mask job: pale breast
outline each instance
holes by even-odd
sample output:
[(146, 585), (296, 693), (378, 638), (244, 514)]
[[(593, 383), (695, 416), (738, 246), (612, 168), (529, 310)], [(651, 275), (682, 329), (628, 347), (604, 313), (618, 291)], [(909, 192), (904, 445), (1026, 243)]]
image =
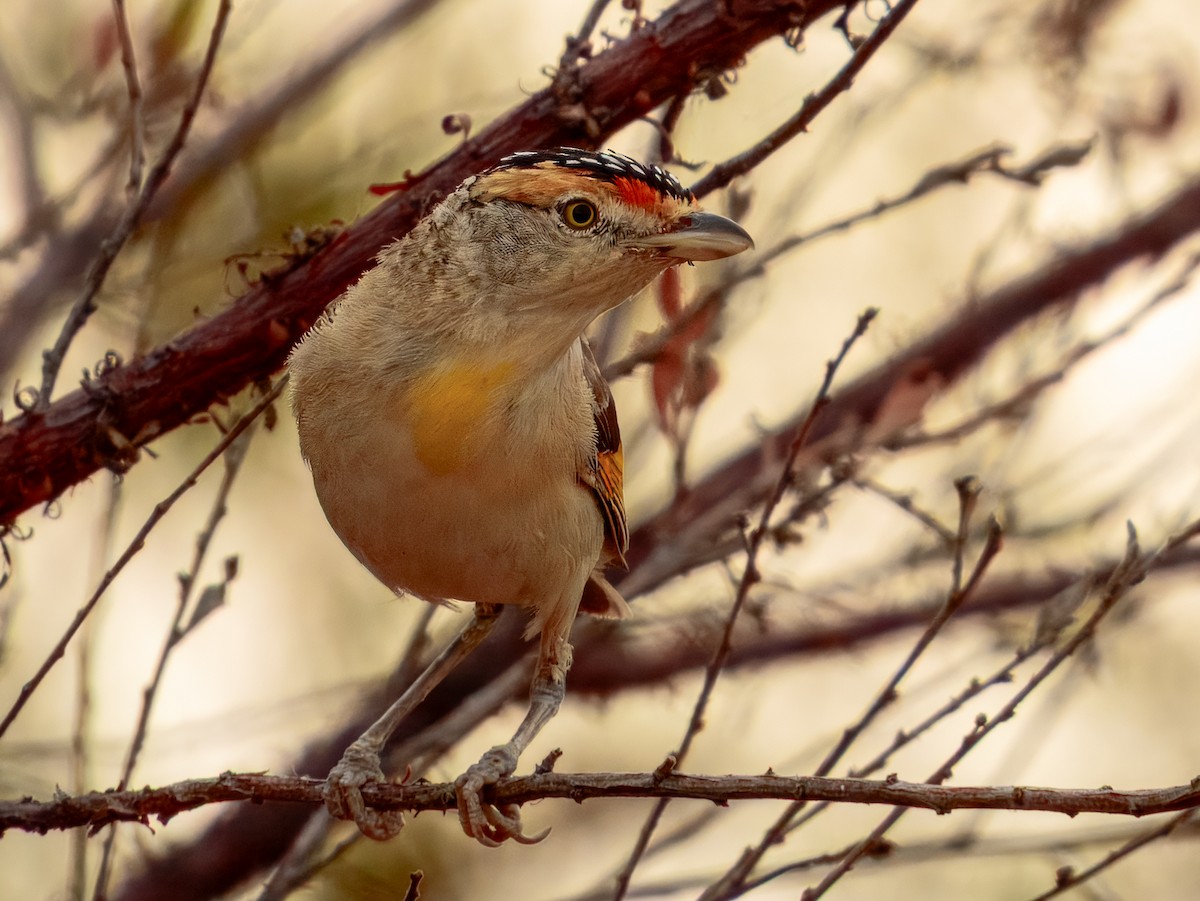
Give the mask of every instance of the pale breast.
[(373, 390), (371, 409), (387, 416), (366, 416), (354, 399), (361, 391), (325, 393), (319, 408), (300, 411), (300, 445), (311, 466), (318, 497), (333, 528), (359, 560), (389, 587), (433, 599), (456, 599), (490, 603), (539, 605), (579, 594), (601, 551), (604, 527), (594, 501), (577, 480), (578, 463), (593, 438), (590, 405), (581, 379), (572, 379), (570, 359), (559, 370), (530, 379), (515, 378), (512, 365), (476, 361), (444, 364), (404, 387)]

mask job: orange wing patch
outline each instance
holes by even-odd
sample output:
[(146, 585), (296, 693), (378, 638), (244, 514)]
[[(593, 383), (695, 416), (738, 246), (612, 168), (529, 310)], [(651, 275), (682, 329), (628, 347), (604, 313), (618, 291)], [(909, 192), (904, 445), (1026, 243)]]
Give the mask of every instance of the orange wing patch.
[(615, 559), (623, 566), (627, 566), (624, 555), (628, 547), (628, 530), (623, 500), (623, 450), (620, 445), (612, 452), (598, 452), (596, 463), (596, 483), (591, 486), (596, 493), (606, 524), (606, 544)]
[(610, 559), (626, 566), (624, 553), (628, 548), (629, 536), (623, 497), (623, 450), (615, 404), (607, 384), (604, 380), (587, 341), (585, 337), (581, 340), (584, 353), (584, 371), (593, 395), (593, 411), (597, 438), (595, 456), (589, 460), (580, 475), (580, 479), (594, 494), (605, 524), (605, 549)]

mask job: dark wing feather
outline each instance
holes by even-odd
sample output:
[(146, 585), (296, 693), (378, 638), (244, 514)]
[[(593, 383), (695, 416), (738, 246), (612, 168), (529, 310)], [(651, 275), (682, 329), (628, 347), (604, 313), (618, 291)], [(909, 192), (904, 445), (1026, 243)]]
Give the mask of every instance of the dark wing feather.
[(605, 522), (605, 549), (610, 560), (626, 566), (625, 553), (628, 548), (629, 536), (623, 497), (623, 452), (615, 402), (585, 336), (581, 340), (584, 358), (584, 372), (592, 393), (594, 419), (597, 432), (596, 455), (588, 460), (580, 480), (593, 492)]

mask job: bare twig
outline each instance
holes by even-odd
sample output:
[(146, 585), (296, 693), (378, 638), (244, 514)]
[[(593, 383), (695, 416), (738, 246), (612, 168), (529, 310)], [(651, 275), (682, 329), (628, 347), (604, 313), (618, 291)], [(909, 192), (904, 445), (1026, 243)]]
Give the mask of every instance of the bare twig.
[[(89, 785), (89, 735), (92, 712), (92, 680), (94, 676), (92, 664), (93, 635), (88, 622), (76, 646), (76, 700), (71, 740), (71, 779), (74, 791), (83, 793)], [(101, 518), (97, 526), (92, 559), (89, 566), (89, 582), (99, 578), (103, 573), (110, 554), (120, 496), (120, 482), (109, 479)], [(86, 897), (86, 885), (89, 871), (87, 836), (81, 829), (71, 835), (70, 898), (80, 901)]]
[(942, 545), (948, 549), (952, 549), (956, 541), (956, 533), (942, 523), (932, 514), (918, 506), (911, 495), (895, 491), (871, 479), (863, 477), (857, 477), (851, 480), (856, 487), (885, 499), (912, 517), (936, 535)]
[[(734, 628), (751, 590), (761, 579), (756, 560), (763, 544), (769, 533), (770, 520), (786, 491), (793, 485), (795, 461), (807, 441), (817, 418), (828, 403), (833, 380), (838, 369), (855, 343), (865, 332), (877, 314), (876, 310), (870, 309), (859, 316), (854, 330), (843, 343), (838, 354), (827, 363), (823, 380), (805, 418), (796, 432), (774, 489), (759, 516), (757, 526), (747, 534), (746, 561), (720, 641), (706, 670), (703, 683), (678, 751), (673, 752), (659, 772), (670, 772), (684, 760), (694, 738), (701, 729), (711, 694), (731, 652)], [(620, 901), (626, 895), (632, 876), (666, 808), (668, 800), (664, 798), (652, 810), (641, 830), (628, 860), (617, 876), (613, 900)]]
[[(1167, 548), (1176, 547), (1192, 538), (1200, 528), (1200, 519), (1171, 537), (1159, 551), (1145, 555), (1141, 553), (1133, 525), (1129, 524), (1126, 556), (1113, 572), (1094, 612), (1070, 638), (1066, 640), (991, 719), (981, 715), (970, 733), (964, 737), (960, 745), (926, 781), (931, 784), (943, 784), (951, 775), (954, 767), (991, 732), (1014, 716), (1017, 707), (1084, 644), (1093, 638), (1099, 624), (1132, 587), (1142, 581), (1155, 562)], [(804, 892), (805, 901), (815, 901), (846, 874), (863, 855), (868, 853), (907, 811), (898, 806), (863, 840), (828, 873), (817, 886)]]
[[(868, 763), (850, 770), (848, 775), (853, 778), (864, 778), (883, 768), (898, 751), (907, 746), (958, 711), (969, 701), (981, 695), (990, 688), (1011, 682), (1016, 668), (1044, 648), (1049, 643), (1049, 637), (1038, 634), (1029, 644), (1017, 649), (1010, 658), (989, 676), (981, 680), (972, 679), (967, 686), (916, 726), (899, 731), (888, 745)], [(828, 801), (807, 809), (793, 820), (786, 830), (789, 834), (802, 827), (831, 806)], [(767, 882), (781, 874), (795, 869), (795, 865), (789, 865), (746, 884), (750, 887)]]
[(610, 0), (593, 0), (577, 35), (567, 37), (565, 50), (559, 62), (558, 70), (555, 75), (556, 84), (566, 79), (579, 61), (589, 58), (592, 54), (591, 37)]
[(73, 339), (96, 308), (96, 297), (114, 261), (138, 225), (158, 190), (165, 181), (176, 158), (185, 144), (210, 76), (232, 7), (232, 0), (221, 0), (210, 35), (209, 42), (197, 76), (193, 92), (182, 110), (179, 123), (171, 140), (150, 172), (135, 201), (131, 203), (111, 235), (102, 245), (99, 253), (89, 270), (84, 289), (72, 308), (53, 347), (44, 353), (42, 381), (39, 391), (38, 408), (45, 411), (49, 406), (55, 382), (67, 351)]
[(1077, 873), (1068, 867), (1057, 870), (1055, 887), (1037, 896), (1030, 901), (1046, 901), (1082, 884), (1141, 848), (1169, 835), (1181, 826), (1196, 821), (1196, 810), (1185, 810), (1156, 828), (1133, 838), (1107, 855), (1091, 867)]
[(144, 96), (138, 72), (134, 43), (129, 25), (125, 0), (112, 0), (114, 8), (114, 17), (121, 50), (121, 58), (130, 104), (130, 163), (127, 190), (130, 205), (135, 204), (142, 184), (142, 172), (145, 160), (144, 145), (144, 123), (143, 110)]
[(856, 47), (849, 60), (838, 73), (817, 92), (808, 96), (796, 114), (748, 150), (717, 165), (691, 188), (697, 197), (702, 197), (729, 184), (733, 179), (748, 172), (797, 135), (805, 132), (814, 119), (838, 96), (849, 89), (855, 78), (915, 6), (918, 0), (900, 0), (891, 6), (870, 35)]
[(1004, 160), (1012, 151), (1006, 146), (997, 144), (973, 153), (962, 159), (939, 165), (923, 173), (907, 191), (877, 201), (872, 205), (806, 232), (791, 236), (757, 252), (752, 265), (736, 274), (738, 281), (764, 274), (772, 261), (801, 246), (846, 231), (864, 222), (878, 218), (907, 206), (941, 189), (970, 182), (975, 176), (989, 174), (1030, 186), (1039, 186), (1054, 168), (1078, 165), (1090, 151), (1094, 143), (1089, 140), (1081, 143), (1051, 145), (1026, 164), (1018, 166), (1006, 165)]
[[(148, 733), (149, 719), (172, 652), (202, 619), (217, 606), (236, 567), (236, 558), (230, 558), (234, 563), (226, 562), (226, 571), (223, 581), (206, 589), (189, 622), (185, 623), (185, 615), (192, 606), (191, 602), (200, 572), (218, 525), (227, 512), (227, 500), (245, 457), (253, 432), (253, 428), (246, 428), (229, 447), (224, 455), (225, 468), (206, 523), (198, 538), (190, 568), (179, 577), (179, 596), (174, 616), (170, 624), (149, 682), (143, 692), (143, 698), (117, 788), (122, 791), (128, 786)], [(110, 829), (104, 844), (94, 892), (94, 899), (106, 899), (117, 830)]]
[[(856, 721), (845, 730), (814, 772), (819, 778), (829, 774), (861, 734), (898, 696), (899, 685), (949, 621), (976, 589), (1001, 547), (1001, 529), (994, 518), (990, 520), (986, 540), (967, 583), (963, 586), (961, 577), (969, 526), (979, 489), (975, 480), (969, 478), (956, 481), (960, 499), (960, 519), (954, 542), (951, 588), (944, 602), (898, 668)], [(770, 849), (782, 841), (794, 819), (806, 807), (803, 800), (788, 806), (767, 831), (755, 847), (746, 850), (726, 873), (703, 894), (704, 901), (735, 897), (743, 892), (749, 875)]]
[(147, 536), (184, 493), (194, 486), (203, 472), (279, 397), (287, 381), (286, 376), (279, 380), (268, 394), (253, 408), (239, 419), (229, 431), (176, 488), (165, 498), (156, 504), (153, 511), (122, 554), (106, 573), (89, 599), (81, 608), (33, 677), (23, 685), (16, 700), (0, 723), (0, 737), (4, 734), (57, 661), (61, 659), (69, 643), (116, 577), (143, 546)]
[[(896, 780), (867, 780), (780, 776), (775, 774), (707, 776), (678, 773), (547, 773), (504, 779), (493, 789), (496, 802), (523, 804), (554, 798), (575, 801), (604, 798), (670, 798), (723, 802), (770, 799), (827, 800), (859, 804), (883, 804), (945, 813), (960, 809), (1044, 811), (1068, 814), (1093, 813), (1137, 817), (1200, 808), (1200, 783), (1131, 791), (1007, 786), (949, 786)], [(164, 822), (178, 814), (216, 803), (240, 801), (321, 805), (324, 780), (305, 777), (226, 773), (214, 778), (183, 781), (162, 787), (120, 792), (97, 792), (79, 797), (62, 796), (43, 802), (28, 800), (0, 803), (0, 833), (13, 829), (40, 832), (85, 826), (94, 829), (112, 822), (140, 822), (147, 825), (152, 817)], [(453, 784), (418, 781), (409, 784), (373, 783), (363, 788), (364, 803), (375, 810), (453, 810), (456, 806)]]

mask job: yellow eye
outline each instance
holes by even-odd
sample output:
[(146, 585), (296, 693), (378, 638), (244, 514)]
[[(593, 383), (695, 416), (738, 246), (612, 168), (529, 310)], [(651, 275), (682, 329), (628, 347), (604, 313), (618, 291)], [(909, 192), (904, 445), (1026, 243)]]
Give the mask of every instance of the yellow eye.
[(563, 220), (569, 228), (581, 230), (591, 227), (597, 220), (598, 215), (596, 207), (590, 202), (583, 200), (574, 200), (565, 204), (561, 213)]

